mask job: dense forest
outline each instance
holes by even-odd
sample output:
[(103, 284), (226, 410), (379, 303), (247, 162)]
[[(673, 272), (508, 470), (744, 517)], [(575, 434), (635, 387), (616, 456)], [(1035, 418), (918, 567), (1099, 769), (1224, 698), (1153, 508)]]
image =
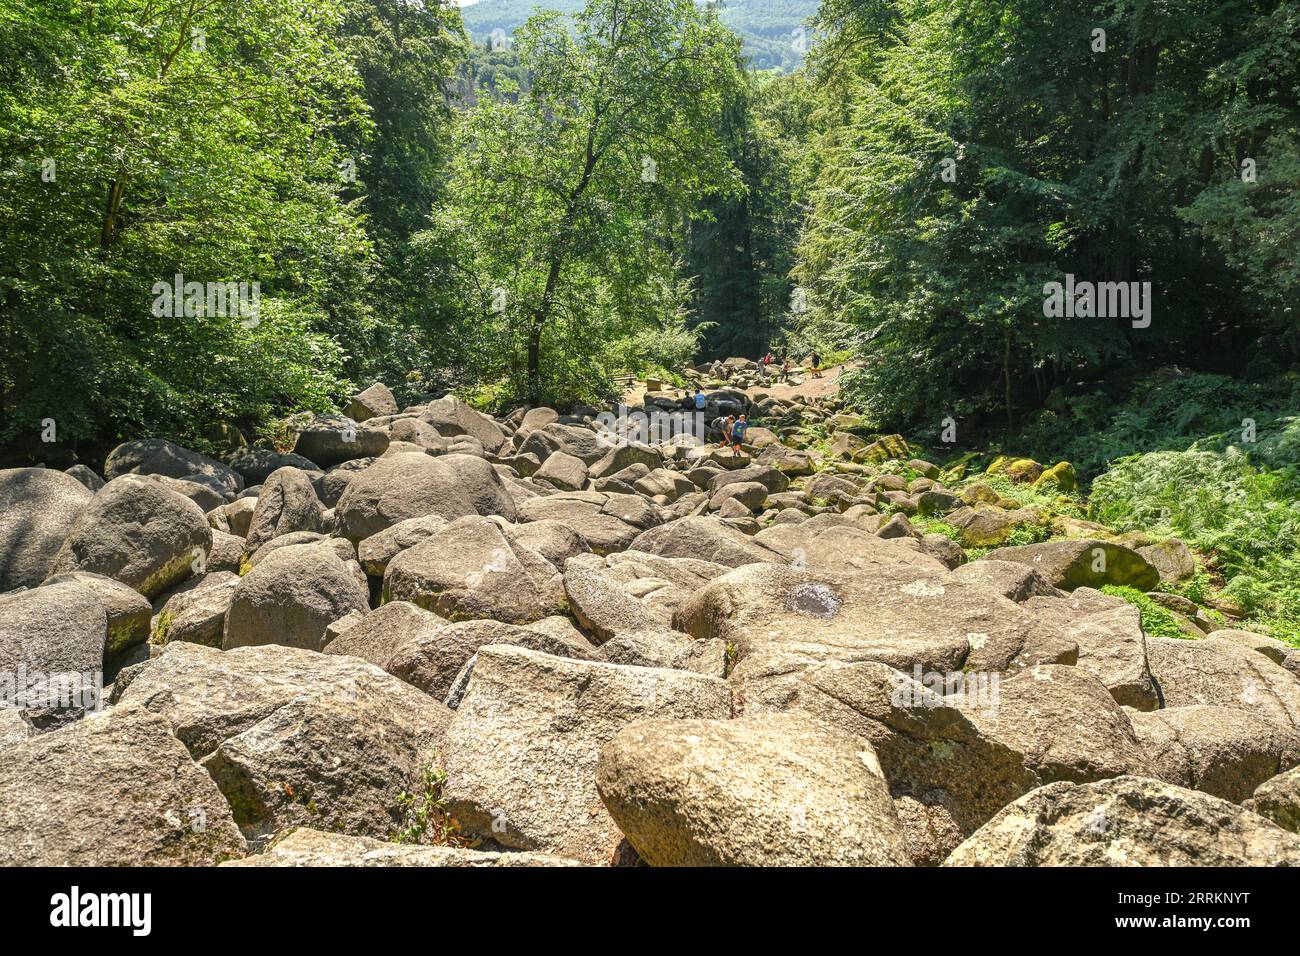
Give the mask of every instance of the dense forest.
[[(1288, 550), (1300, 524), (1294, 504), (1300, 350), (1300, 5), (1286, 0), (1054, 0), (897, 0), (700, 4), (687, 0), (589, 0), (584, 6), (486, 0), (466, 8), (407, 0), (0, 0), (0, 438), (7, 464), (93, 458), (126, 436), (156, 433), (213, 451), (230, 429), (273, 442), (291, 409), (326, 409), (375, 379), (393, 383), (401, 401), (452, 390), (487, 410), (608, 400), (621, 374), (674, 379), (688, 360), (786, 351), (855, 361), (843, 394), (877, 428), (903, 431), (958, 452), (1007, 448), (1074, 461), (1087, 481), (1124, 456), (1147, 452), (1212, 456), (1142, 464), (1130, 481), (1170, 469), (1160, 493), (1175, 501), (1186, 487), (1230, 487), (1263, 516), (1242, 533), (1242, 568)], [(1222, 516), (1187, 519), (1222, 532)]]
[[(790, 71), (800, 64), (813, 41), (812, 19), (817, 12), (818, 0), (727, 0), (718, 4), (720, 21), (740, 36), (744, 55), (750, 69)], [(584, 0), (552, 0), (546, 4), (532, 0), (474, 0), (462, 6), (462, 15), (468, 33), (475, 42), (487, 44), (492, 41), (495, 32), (498, 47), (508, 47), (511, 35), (541, 6), (572, 15), (583, 8)]]

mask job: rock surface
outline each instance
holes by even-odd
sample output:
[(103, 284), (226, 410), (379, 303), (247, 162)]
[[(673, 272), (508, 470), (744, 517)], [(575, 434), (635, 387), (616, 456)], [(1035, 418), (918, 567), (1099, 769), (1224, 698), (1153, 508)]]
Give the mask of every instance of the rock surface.
[(622, 837), (596, 792), (595, 773), (601, 747), (625, 726), (643, 717), (728, 718), (731, 714), (731, 695), (724, 681), (688, 672), (563, 659), (521, 648), (498, 646), (480, 648), (470, 684), (446, 737), (447, 807), (467, 830), (507, 847), (552, 853), (590, 863), (607, 864)]
[(793, 713), (727, 720), (646, 720), (627, 726), (602, 748), (595, 781), (602, 801), (643, 860), (655, 866), (819, 865), (824, 866), (893, 866), (911, 863), (877, 756), (867, 741)]
[(110, 480), (79, 513), (51, 566), (51, 574), (85, 571), (104, 575), (124, 583), (150, 598), (188, 577), (204, 564), (212, 543), (212, 531), (202, 510), (190, 500), (151, 481), (130, 475)]
[(228, 806), (213, 781), (172, 733), (168, 721), (139, 707), (118, 707), (105, 714), (0, 749), (0, 866), (111, 866), (210, 865), (244, 855), (246, 847)]
[(1056, 783), (1037, 789), (1008, 806), (954, 851), (944, 865), (948, 866), (1300, 866), (1300, 838), (1259, 816), (1225, 800), (1144, 777), (1125, 776), (1088, 784)]
[(522, 852), (500, 853), (441, 846), (405, 845), (363, 837), (324, 832), (306, 827), (298, 827), (286, 833), (264, 852), (220, 865), (234, 867), (531, 867), (579, 866), (578, 862), (543, 854)]
[(358, 658), (325, 655), (278, 645), (239, 648), (223, 652), (193, 644), (172, 644), (137, 675), (121, 697), (121, 706), (138, 704), (165, 717), (192, 756), (200, 762), (228, 800), (237, 824), (255, 849), (290, 825), (314, 825), (353, 835), (385, 838), (402, 823), (398, 795), (418, 791), (422, 772), (434, 763), (451, 715), (445, 706)]
[(57, 553), (81, 512), (93, 498), (91, 491), (74, 477), (46, 468), (0, 469), (0, 592), (26, 587), (35, 587), (46, 578)]
[(353, 611), (368, 609), (368, 595), (357, 577), (331, 548), (312, 545), (295, 545), (274, 551), (240, 579), (234, 589), (224, 624), (222, 647), (226, 649), (265, 644), (279, 644), (312, 650), (322, 650), (327, 625)]

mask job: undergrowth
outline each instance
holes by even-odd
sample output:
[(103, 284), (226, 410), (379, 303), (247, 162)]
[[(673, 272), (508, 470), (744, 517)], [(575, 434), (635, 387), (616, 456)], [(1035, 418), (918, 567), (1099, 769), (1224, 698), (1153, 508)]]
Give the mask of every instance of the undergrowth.
[(1172, 612), (1156, 602), (1146, 594), (1132, 587), (1116, 585), (1103, 585), (1100, 590), (1104, 593), (1120, 598), (1134, 605), (1139, 609), (1142, 629), (1148, 636), (1186, 639), (1190, 636), (1179, 626)]
[[(1300, 472), (1291, 467), (1274, 471), (1256, 468), (1245, 454), (1231, 447), (1222, 452), (1192, 449), (1184, 452), (1156, 452), (1123, 459), (1093, 483), (1090, 511), (1094, 519), (1122, 531), (1139, 529), (1154, 535), (1174, 535), (1210, 557), (1210, 569), (1225, 580), (1224, 593), (1247, 613), (1258, 618), (1276, 638), (1300, 647)], [(1209, 581), (1193, 579), (1192, 589), (1200, 589), (1202, 601)]]

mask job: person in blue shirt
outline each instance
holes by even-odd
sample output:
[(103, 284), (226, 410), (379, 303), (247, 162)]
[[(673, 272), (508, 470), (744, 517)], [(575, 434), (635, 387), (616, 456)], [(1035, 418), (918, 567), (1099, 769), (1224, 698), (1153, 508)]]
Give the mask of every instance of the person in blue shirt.
[(731, 433), (730, 437), (733, 450), (733, 454), (739, 454), (742, 450), (741, 446), (744, 438), (745, 433), (749, 426), (745, 415), (741, 415), (731, 428)]
[(705, 409), (707, 402), (705, 395), (699, 387), (697, 387), (694, 397), (694, 409), (701, 410)]

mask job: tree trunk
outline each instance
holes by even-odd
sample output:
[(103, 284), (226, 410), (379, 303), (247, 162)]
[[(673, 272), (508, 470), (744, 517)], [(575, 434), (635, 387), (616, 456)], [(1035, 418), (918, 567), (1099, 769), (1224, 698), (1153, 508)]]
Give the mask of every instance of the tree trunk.
[(1010, 373), (1011, 341), (1009, 331), (1005, 338), (1003, 365), (1005, 402), (1008, 423), (1011, 427), (1014, 423), (1012, 409), (1012, 391)]
[(541, 402), (540, 361), (540, 340), (542, 328), (541, 323), (535, 322), (530, 326), (528, 346), (528, 366), (527, 370), (529, 401), (533, 407), (539, 407)]

